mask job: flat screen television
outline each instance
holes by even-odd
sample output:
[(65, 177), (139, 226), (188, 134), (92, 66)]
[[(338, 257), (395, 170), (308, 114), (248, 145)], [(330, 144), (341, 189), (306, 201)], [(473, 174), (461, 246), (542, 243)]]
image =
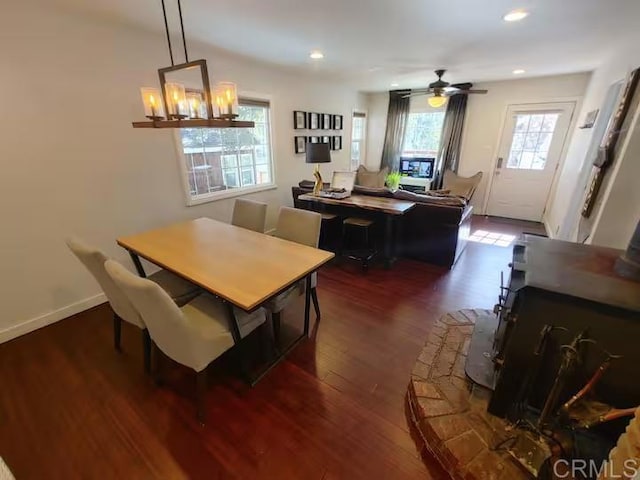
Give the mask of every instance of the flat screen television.
[(431, 157), (400, 157), (400, 175), (416, 178), (432, 179), (434, 171), (435, 158)]

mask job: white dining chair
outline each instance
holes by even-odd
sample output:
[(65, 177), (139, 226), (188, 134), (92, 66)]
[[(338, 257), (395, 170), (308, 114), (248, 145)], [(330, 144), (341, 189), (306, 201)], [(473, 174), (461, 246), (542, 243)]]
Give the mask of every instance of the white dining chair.
[(255, 231), (260, 233), (264, 233), (265, 227), (267, 208), (267, 204), (247, 199), (236, 199), (234, 205), (232, 217), (232, 225)]
[[(66, 244), (75, 255), (91, 273), (102, 289), (112, 309), (113, 313), (114, 346), (117, 351), (121, 351), (121, 325), (123, 320), (141, 329), (143, 333), (143, 354), (145, 370), (148, 372), (150, 368), (150, 351), (151, 347), (148, 333), (145, 325), (139, 313), (120, 289), (114, 283), (106, 271), (104, 265), (109, 258), (100, 250), (75, 237), (66, 239)], [(203, 291), (193, 284), (165, 270), (161, 270), (149, 276), (149, 279), (155, 282), (163, 288), (178, 305), (183, 305), (197, 296)]]
[[(281, 207), (279, 211), (276, 228), (274, 235), (279, 238), (316, 248), (319, 242), (322, 219), (321, 214), (315, 212), (287, 207)], [(281, 313), (284, 309), (295, 297), (296, 292), (300, 293), (304, 292), (304, 283), (300, 282), (269, 301), (265, 306), (270, 311), (275, 335), (277, 339), (280, 329)], [(310, 292), (313, 303), (317, 322), (321, 315), (316, 289), (317, 285), (317, 271), (311, 275), (311, 288)]]
[[(105, 264), (105, 269), (118, 287), (122, 290), (140, 314), (150, 333), (153, 345), (173, 360), (197, 372), (197, 416), (200, 421), (205, 422), (204, 397), (207, 382), (206, 369), (209, 364), (266, 321), (265, 309), (260, 308), (251, 313), (247, 313), (234, 307), (235, 326), (229, 314), (228, 306), (212, 295), (204, 293), (181, 307), (177, 306), (168, 295), (158, 284), (135, 275), (113, 260), (108, 260)], [(157, 376), (157, 350), (154, 355), (155, 371)]]

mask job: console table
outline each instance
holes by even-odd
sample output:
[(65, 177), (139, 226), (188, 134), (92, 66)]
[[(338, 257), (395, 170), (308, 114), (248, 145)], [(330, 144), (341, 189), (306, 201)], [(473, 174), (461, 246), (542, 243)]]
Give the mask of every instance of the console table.
[(377, 213), (384, 217), (384, 260), (386, 268), (390, 268), (394, 261), (397, 250), (396, 247), (396, 235), (397, 219), (415, 207), (415, 202), (363, 195), (353, 195), (344, 199), (338, 199), (315, 196), (311, 194), (299, 195), (298, 200), (312, 202), (319, 204)]

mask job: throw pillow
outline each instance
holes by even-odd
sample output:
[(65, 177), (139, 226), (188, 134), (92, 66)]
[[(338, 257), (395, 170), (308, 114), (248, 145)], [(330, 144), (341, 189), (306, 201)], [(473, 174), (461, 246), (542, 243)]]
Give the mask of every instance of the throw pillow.
[(360, 166), (357, 171), (356, 184), (362, 186), (366, 187), (379, 188), (383, 188), (385, 185), (386, 176), (388, 175), (388, 168), (386, 167), (377, 172), (370, 171), (363, 166)]
[(443, 183), (445, 189), (449, 190), (451, 195), (463, 197), (468, 200), (470, 200), (482, 178), (482, 172), (479, 172), (471, 177), (463, 177), (459, 176), (454, 172), (450, 170), (446, 170), (444, 174)]

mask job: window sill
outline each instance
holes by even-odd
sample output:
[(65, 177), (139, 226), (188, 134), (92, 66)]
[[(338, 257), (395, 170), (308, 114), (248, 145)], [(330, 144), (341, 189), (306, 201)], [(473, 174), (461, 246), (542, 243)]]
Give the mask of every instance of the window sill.
[(271, 183), (248, 188), (233, 189), (202, 195), (195, 197), (189, 197), (187, 200), (187, 206), (194, 206), (225, 199), (271, 190), (274, 190), (278, 188), (276, 184)]

